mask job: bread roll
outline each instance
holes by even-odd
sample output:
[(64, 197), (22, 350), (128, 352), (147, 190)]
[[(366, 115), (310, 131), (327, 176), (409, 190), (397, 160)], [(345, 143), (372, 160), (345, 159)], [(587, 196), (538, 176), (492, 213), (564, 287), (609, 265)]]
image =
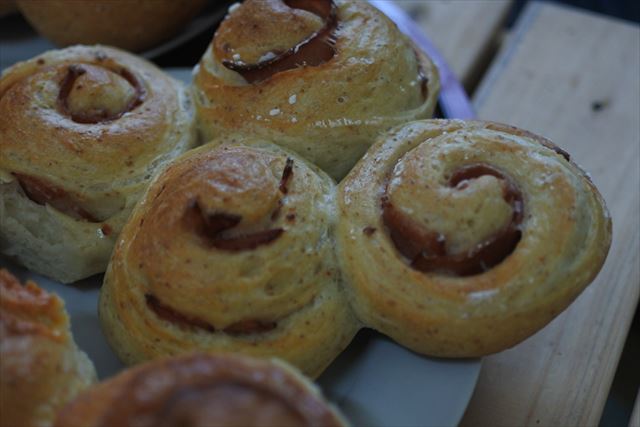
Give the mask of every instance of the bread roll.
[(432, 62), (383, 14), (366, 2), (346, 0), (267, 0), (248, 0), (233, 8), (218, 29), (211, 44), (195, 70), (194, 84), (199, 125), (206, 139), (239, 132), (269, 140), (295, 152), (319, 166), (338, 181), (347, 173), (380, 133), (391, 127), (411, 120), (429, 118), (435, 107), (439, 89), (438, 73)]
[(184, 425), (209, 427), (216, 426), (268, 427), (303, 426), (342, 427), (348, 425), (341, 414), (331, 405), (325, 401), (317, 387), (285, 363), (275, 360), (262, 360), (234, 355), (195, 354), (150, 362), (127, 370), (82, 394), (60, 412), (55, 425), (61, 427), (124, 426), (153, 427)]
[(137, 52), (153, 47), (175, 35), (206, 5), (207, 0), (85, 0), (79, 1), (57, 0), (17, 0), (20, 10), (33, 27), (42, 35), (61, 47), (77, 44), (105, 44)]
[(339, 259), (342, 263), (352, 304), (363, 323), (378, 330), (411, 349), (424, 354), (447, 357), (476, 357), (500, 351), (515, 345), (540, 329), (567, 307), (596, 276), (604, 262), (611, 243), (611, 221), (604, 202), (588, 175), (569, 159), (569, 155), (544, 138), (510, 126), (481, 121), (434, 120), (413, 122), (396, 128), (381, 138), (340, 185), (338, 198), (340, 218), (338, 226)]
[(69, 321), (62, 300), (55, 295), (47, 293), (33, 282), (27, 282), (24, 286), (4, 268), (0, 270), (0, 427), (14, 427), (51, 426), (57, 411), (81, 391), (96, 381), (95, 368), (84, 352), (79, 350), (73, 340), (69, 326)]
[(293, 364), (310, 376), (316, 376), (347, 346), (359, 326), (349, 308), (341, 288), (341, 276), (334, 253), (335, 185), (329, 177), (297, 156), (261, 140), (243, 138), (244, 146), (229, 140), (224, 145), (209, 144), (185, 154), (159, 175), (134, 211), (117, 244), (101, 290), (99, 312), (103, 328), (113, 348), (123, 361), (129, 364), (194, 350), (229, 351), (264, 357), (279, 357)]
[(191, 98), (184, 85), (170, 77), (148, 62), (120, 50), (101, 46), (76, 46), (61, 50), (51, 51), (25, 62), (18, 63), (3, 72), (0, 82), (0, 252), (14, 257), (28, 268), (65, 283), (74, 281), (104, 271), (118, 234), (153, 174), (166, 163), (196, 144), (195, 117)]

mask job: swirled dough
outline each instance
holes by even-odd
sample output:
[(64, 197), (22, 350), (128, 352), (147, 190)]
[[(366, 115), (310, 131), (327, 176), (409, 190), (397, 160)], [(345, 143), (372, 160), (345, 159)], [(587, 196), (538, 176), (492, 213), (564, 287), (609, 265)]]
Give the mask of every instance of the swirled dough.
[(244, 144), (208, 144), (184, 155), (158, 176), (132, 215), (117, 244), (106, 275), (100, 298), (100, 315), (104, 331), (121, 359), (129, 363), (195, 350), (231, 351), (260, 356), (275, 356), (286, 360), (315, 377), (347, 346), (358, 328), (341, 288), (341, 276), (334, 253), (335, 185), (329, 177), (297, 156), (260, 140), (243, 138)]
[(540, 329), (570, 304), (595, 277), (605, 260), (611, 241), (611, 223), (604, 201), (587, 175), (569, 159), (568, 155), (544, 138), (513, 127), (489, 122), (448, 120), (415, 121), (396, 128), (379, 140), (340, 185), (338, 199), (340, 220), (338, 226), (339, 255), (345, 274), (351, 302), (360, 320), (413, 350), (430, 355), (453, 357), (474, 357), (500, 351), (516, 344)]
[(221, 24), (209, 48), (204, 54), (195, 71), (194, 88), (200, 128), (207, 139), (237, 133), (255, 136), (273, 141), (318, 165), (335, 179), (341, 179), (364, 153), (378, 135), (393, 126), (412, 120), (429, 118), (434, 110), (439, 90), (438, 70), (426, 55), (418, 50), (385, 15), (364, 1), (247, 0), (232, 11)]
[(287, 364), (276, 360), (262, 360), (236, 355), (194, 354), (150, 362), (127, 370), (82, 394), (60, 412), (55, 425), (62, 427), (120, 426), (135, 425), (140, 427), (185, 425), (194, 426), (270, 426), (274, 427), (295, 426), (312, 426), (343, 427), (347, 425), (342, 415), (324, 399), (317, 387)]
[(3, 72), (0, 84), (0, 250), (31, 269), (63, 282), (71, 282), (104, 271), (117, 235), (153, 174), (162, 166), (196, 144), (195, 117), (192, 100), (184, 85), (168, 76), (151, 64), (126, 52), (102, 46), (75, 46), (63, 50), (51, 51), (25, 62), (18, 63)]

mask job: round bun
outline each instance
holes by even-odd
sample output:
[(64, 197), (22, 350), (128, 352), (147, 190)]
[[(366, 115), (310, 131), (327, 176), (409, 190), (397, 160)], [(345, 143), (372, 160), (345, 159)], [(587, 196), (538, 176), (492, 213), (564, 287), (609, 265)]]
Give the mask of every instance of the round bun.
[(539, 330), (570, 304), (595, 277), (603, 264), (611, 243), (611, 221), (602, 198), (588, 176), (570, 160), (568, 155), (546, 139), (513, 127), (490, 122), (434, 120), (410, 123), (397, 128), (381, 138), (340, 185), (338, 200), (341, 219), (338, 226), (339, 259), (343, 262), (352, 304), (362, 321), (417, 352), (443, 357), (476, 357), (503, 350), (516, 344)]
[(132, 55), (113, 48), (76, 46), (62, 50), (51, 51), (25, 62), (18, 63), (3, 72), (0, 85), (0, 251), (15, 257), (28, 268), (63, 282), (71, 282), (104, 271), (116, 237), (142, 192), (157, 169), (196, 144), (195, 117), (192, 101), (185, 87), (149, 63)]
[(439, 91), (438, 73), (432, 62), (410, 42), (386, 16), (370, 5), (363, 1), (323, 0), (248, 0), (230, 9), (230, 13), (221, 24), (195, 72), (194, 87), (200, 128), (207, 139), (238, 132), (270, 140), (297, 153), (320, 167), (337, 181), (346, 174), (381, 132), (393, 126), (412, 120), (431, 117)]
[(184, 155), (159, 175), (134, 211), (115, 248), (100, 295), (99, 313), (105, 333), (120, 358), (130, 364), (161, 356), (196, 350), (232, 351), (259, 356), (275, 356), (286, 360), (315, 377), (348, 345), (358, 327), (339, 286), (341, 277), (334, 254), (335, 186), (330, 178), (298, 157), (271, 144), (246, 138), (242, 141), (248, 145), (206, 145)]
[(134, 425), (139, 427), (187, 425), (192, 426), (259, 426), (263, 427), (308, 426), (342, 427), (348, 424), (333, 406), (326, 402), (317, 387), (285, 363), (274, 360), (262, 360), (234, 355), (193, 354), (175, 358), (154, 361), (125, 371), (82, 394), (60, 412), (55, 425), (62, 427), (125, 426)]
[(34, 282), (29, 282), (24, 286), (5, 269), (0, 269), (0, 415), (0, 427), (31, 426), (42, 426), (51, 425), (58, 410), (80, 392), (96, 380), (96, 374), (93, 365), (86, 355), (78, 349), (73, 340), (63, 302), (55, 295), (50, 294), (39, 288)]
[(66, 0), (17, 0), (18, 6), (25, 17), (38, 32), (59, 46), (66, 46), (76, 44), (105, 44), (137, 52), (153, 47), (173, 36), (189, 22), (205, 5), (208, 0), (87, 0), (70, 2)]
[(3, 16), (9, 15), (17, 11), (17, 6), (14, 0), (0, 0), (0, 17), (5, 17)]

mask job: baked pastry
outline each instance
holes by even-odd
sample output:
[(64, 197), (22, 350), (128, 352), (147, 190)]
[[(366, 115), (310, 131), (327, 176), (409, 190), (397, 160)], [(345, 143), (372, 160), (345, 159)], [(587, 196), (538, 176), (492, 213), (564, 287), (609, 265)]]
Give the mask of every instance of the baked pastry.
[(131, 364), (158, 357), (197, 350), (233, 351), (256, 356), (281, 357), (310, 375), (317, 376), (347, 345), (359, 328), (340, 289), (340, 274), (334, 252), (333, 228), (335, 211), (335, 186), (329, 177), (297, 156), (259, 140), (244, 138), (245, 146), (230, 143), (219, 147), (209, 144), (183, 155), (155, 179), (125, 227), (116, 246), (101, 290), (99, 312), (104, 331), (114, 350), (125, 363)]
[(151, 48), (172, 37), (190, 21), (206, 4), (208, 0), (87, 0), (70, 2), (66, 0), (17, 0), (20, 10), (32, 26), (42, 35), (61, 47), (76, 44), (105, 44), (137, 52)]
[(196, 144), (195, 117), (191, 97), (183, 84), (169, 77), (150, 63), (117, 49), (99, 46), (75, 46), (63, 50), (51, 51), (25, 62), (18, 63), (3, 72), (0, 82), (0, 252), (14, 257), (31, 269), (63, 282), (71, 282), (104, 271), (116, 237), (142, 192), (157, 169)]
[(347, 0), (246, 0), (241, 5), (231, 7), (196, 69), (194, 79), (199, 125), (206, 139), (238, 132), (270, 140), (297, 153), (319, 166), (335, 179), (341, 179), (363, 154), (378, 134), (391, 127), (412, 120), (431, 117), (438, 96), (439, 82), (437, 70), (428, 57), (414, 46), (387, 17), (366, 2)]
[(14, 1), (15, 0), (0, 0), (0, 17), (4, 17), (5, 16), (13, 13), (17, 11), (17, 7)]
[(338, 198), (340, 219), (337, 237), (351, 303), (363, 322), (417, 352), (443, 357), (475, 357), (497, 352), (517, 344), (541, 328), (567, 307), (594, 278), (603, 264), (611, 242), (611, 222), (604, 201), (587, 175), (560, 149), (547, 140), (524, 130), (491, 122), (447, 120), (413, 122), (396, 128), (380, 139), (340, 185)]
[(145, 427), (186, 425), (193, 426), (259, 426), (263, 427), (306, 426), (346, 426), (347, 422), (334, 407), (325, 401), (317, 387), (285, 363), (275, 360), (262, 360), (234, 355), (195, 354), (154, 361), (129, 369), (85, 392), (59, 412), (55, 425), (60, 427), (131, 426)]
[(0, 427), (16, 427), (47, 426), (52, 424), (57, 411), (80, 392), (96, 380), (96, 374), (93, 365), (85, 353), (79, 350), (73, 340), (69, 326), (69, 321), (62, 300), (53, 294), (49, 294), (32, 282), (27, 282), (24, 286), (4, 268), (0, 270)]

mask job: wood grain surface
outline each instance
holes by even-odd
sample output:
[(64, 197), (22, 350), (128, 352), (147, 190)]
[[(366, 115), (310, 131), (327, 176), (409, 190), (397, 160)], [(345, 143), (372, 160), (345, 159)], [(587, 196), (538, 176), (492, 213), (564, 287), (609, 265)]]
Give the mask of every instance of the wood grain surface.
[(613, 244), (603, 270), (587, 290), (561, 315), (536, 335), (510, 350), (485, 358), (477, 387), (461, 425), (466, 426), (534, 425), (583, 426), (598, 424), (638, 300), (640, 289), (640, 79), (640, 28), (636, 25), (546, 3), (530, 3), (476, 93), (474, 102), (480, 118), (509, 123), (546, 136), (571, 153), (573, 159), (590, 172), (608, 204), (613, 221)]
[(441, 0), (419, 1), (402, 0), (396, 1), (421, 27), (425, 33), (442, 54), (449, 65), (468, 90), (472, 87), (486, 67), (497, 44), (503, 24), (513, 2), (512, 0)]

